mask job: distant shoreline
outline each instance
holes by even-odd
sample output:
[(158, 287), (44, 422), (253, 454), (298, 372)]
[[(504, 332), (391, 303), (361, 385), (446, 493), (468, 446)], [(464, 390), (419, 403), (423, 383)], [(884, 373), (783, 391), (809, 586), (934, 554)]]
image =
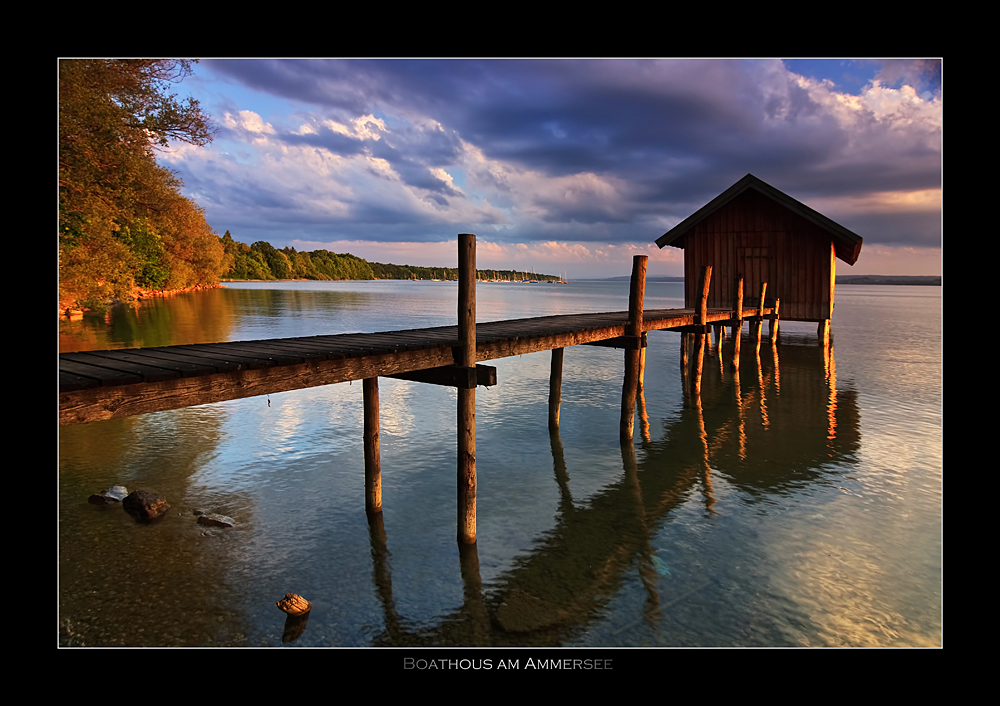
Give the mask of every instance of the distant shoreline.
[(941, 275), (933, 276), (896, 276), (874, 275), (841, 275), (836, 277), (836, 284), (857, 285), (909, 285), (932, 286), (941, 286), (942, 280)]
[[(837, 275), (836, 284), (853, 285), (898, 285), (921, 286), (942, 286), (941, 275), (930, 276), (886, 275)], [(674, 276), (647, 276), (646, 282), (683, 282), (685, 278)], [(287, 281), (318, 281), (305, 279), (255, 280), (221, 279), (219, 283), (236, 282), (264, 282)], [(580, 278), (576, 281), (629, 281), (631, 276), (618, 276), (607, 278)], [(415, 281), (413, 280), (376, 280), (337, 280), (340, 281)], [(419, 281), (431, 281), (429, 280), (415, 280)]]
[[(885, 275), (837, 275), (835, 284), (854, 285), (892, 285), (941, 286), (942, 280), (940, 275), (931, 276)], [(674, 276), (647, 276), (646, 282), (683, 282), (685, 278)], [(623, 280), (628, 281), (630, 276), (619, 276), (605, 279), (609, 281)]]

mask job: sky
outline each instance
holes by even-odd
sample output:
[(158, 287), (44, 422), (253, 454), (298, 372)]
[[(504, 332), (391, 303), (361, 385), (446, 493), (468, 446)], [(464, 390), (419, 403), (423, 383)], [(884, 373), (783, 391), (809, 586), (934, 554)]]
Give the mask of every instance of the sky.
[(648, 254), (648, 275), (683, 275), (683, 250), (657, 247), (653, 241), (748, 173), (752, 174), (863, 237), (861, 256), (853, 267), (840, 262), (837, 274), (942, 274), (942, 65), (940, 59), (516, 59), (376, 60), (202, 59), (175, 92), (198, 100), (218, 129), (207, 147), (176, 143), (157, 157), (184, 180), (183, 193), (202, 206), (212, 228), (248, 244), (262, 239), (277, 247), (352, 253), (371, 261), (430, 266), (456, 266), (458, 233), (476, 233), (478, 268), (531, 270), (578, 279), (629, 275), (633, 254)]

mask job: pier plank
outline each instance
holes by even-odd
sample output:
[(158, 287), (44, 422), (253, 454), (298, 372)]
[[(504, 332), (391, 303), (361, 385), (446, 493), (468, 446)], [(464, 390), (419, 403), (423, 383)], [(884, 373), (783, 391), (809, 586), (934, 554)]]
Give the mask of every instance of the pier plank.
[[(371, 333), (357, 333), (101, 351), (59, 355), (60, 424), (71, 424), (164, 410), (453, 365), (460, 344), (458, 325)], [(549, 316), (476, 323), (476, 362), (620, 338), (626, 334), (629, 312), (602, 312)], [(693, 309), (654, 309), (642, 311), (642, 331), (676, 329), (694, 324), (698, 313)], [(734, 309), (708, 308), (705, 323), (734, 319)], [(762, 313), (759, 307), (743, 307), (742, 318), (758, 317)]]

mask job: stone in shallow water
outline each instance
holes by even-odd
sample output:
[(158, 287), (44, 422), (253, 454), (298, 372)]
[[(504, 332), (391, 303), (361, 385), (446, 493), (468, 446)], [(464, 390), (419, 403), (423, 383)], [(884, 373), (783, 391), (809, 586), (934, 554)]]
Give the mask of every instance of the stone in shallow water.
[(165, 498), (151, 491), (137, 490), (128, 495), (123, 501), (123, 507), (127, 513), (139, 522), (147, 522), (163, 514), (170, 507)]
[(301, 596), (293, 593), (286, 593), (284, 598), (277, 602), (277, 607), (286, 613), (293, 616), (300, 616), (308, 613), (311, 609), (311, 604)]
[(218, 514), (203, 514), (198, 517), (197, 523), (201, 525), (220, 527), (235, 527), (235, 521), (231, 518), (227, 516)]
[(127, 490), (124, 486), (116, 485), (100, 493), (91, 495), (88, 501), (90, 504), (105, 505), (109, 505), (121, 502), (128, 494)]

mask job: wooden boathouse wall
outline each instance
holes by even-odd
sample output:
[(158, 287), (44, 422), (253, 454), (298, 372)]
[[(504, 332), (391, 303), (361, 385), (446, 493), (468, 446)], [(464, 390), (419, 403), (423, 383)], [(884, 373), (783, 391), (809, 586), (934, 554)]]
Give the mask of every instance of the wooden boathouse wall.
[(713, 284), (708, 303), (709, 308), (729, 306), (734, 299), (737, 277), (743, 277), (744, 305), (759, 307), (761, 286), (767, 282), (764, 306), (771, 307), (779, 300), (782, 320), (827, 321), (832, 317), (837, 258), (853, 265), (860, 251), (862, 238), (749, 174), (739, 182), (656, 241), (661, 248), (668, 244), (685, 250), (685, 307), (694, 307), (700, 298), (699, 273), (705, 265), (713, 266)]

